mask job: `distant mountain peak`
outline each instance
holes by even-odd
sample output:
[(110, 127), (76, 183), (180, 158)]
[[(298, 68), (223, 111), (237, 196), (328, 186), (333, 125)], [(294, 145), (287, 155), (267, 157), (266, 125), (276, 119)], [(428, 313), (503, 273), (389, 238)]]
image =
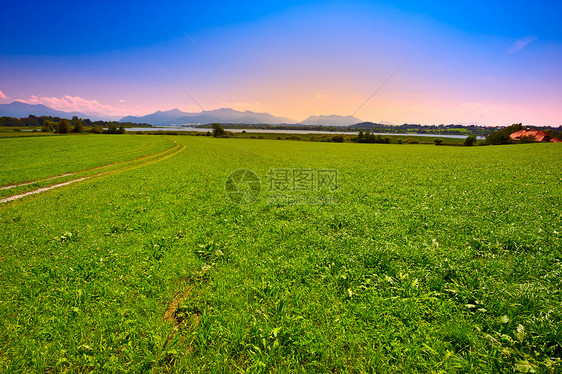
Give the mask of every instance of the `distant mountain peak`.
[(20, 118), (28, 117), (29, 115), (42, 116), (48, 116), (64, 118), (71, 118), (75, 116), (83, 118), (99, 119), (79, 112), (67, 112), (53, 109), (42, 104), (29, 104), (19, 101), (15, 101), (9, 104), (0, 104), (0, 116), (6, 116)]
[(319, 115), (315, 116), (310, 116), (300, 123), (305, 125), (314, 126), (347, 126), (362, 122), (360, 119), (351, 116), (329, 115)]
[(165, 112), (158, 111), (154, 113), (140, 117), (130, 116), (125, 117), (120, 120), (122, 122), (127, 122), (148, 123), (157, 126), (186, 125), (217, 122), (224, 123), (257, 124), (290, 124), (296, 122), (287, 118), (274, 116), (268, 113), (257, 113), (249, 111), (242, 112), (229, 108), (223, 108), (199, 112), (200, 113), (188, 113), (180, 111), (176, 108)]

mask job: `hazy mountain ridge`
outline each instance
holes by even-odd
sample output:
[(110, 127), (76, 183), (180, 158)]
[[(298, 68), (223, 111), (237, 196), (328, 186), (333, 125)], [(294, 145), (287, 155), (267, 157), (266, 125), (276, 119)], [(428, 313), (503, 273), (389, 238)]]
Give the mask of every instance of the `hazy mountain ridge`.
[(87, 115), (79, 112), (67, 112), (56, 110), (41, 104), (37, 104), (33, 105), (17, 101), (15, 101), (9, 104), (0, 104), (0, 116), (6, 116), (18, 118), (27, 117), (30, 115), (41, 116), (46, 116), (59, 117), (63, 118), (75, 116), (82, 118), (87, 118)]
[(85, 119), (87, 118), (95, 121), (100, 120), (115, 120), (120, 117), (98, 114), (87, 114), (75, 111), (71, 112), (57, 110), (41, 104), (29, 104), (18, 101), (13, 101), (12, 103), (6, 104), (0, 104), (0, 116), (20, 118), (28, 117), (29, 115), (40, 116), (48, 116), (71, 119), (74, 116)]
[(80, 118), (88, 118), (92, 120), (116, 120), (120, 122), (145, 123), (155, 126), (189, 125), (214, 123), (215, 122), (226, 124), (248, 124), (281, 125), (287, 124), (296, 125), (301, 124), (307, 126), (349, 126), (363, 121), (356, 118), (336, 115), (327, 115), (311, 116), (300, 122), (284, 117), (276, 116), (265, 112), (261, 113), (249, 111), (242, 112), (229, 108), (224, 108), (195, 113), (184, 112), (176, 108), (165, 111), (159, 111), (142, 116), (126, 116), (122, 118), (111, 116), (88, 114), (77, 112), (68, 112), (54, 109), (41, 104), (31, 104), (15, 101), (9, 104), (0, 104), (0, 116), (6, 116), (18, 118), (24, 118), (30, 115), (69, 118), (76, 116)]
[(217, 122), (220, 123), (235, 123), (258, 124), (285, 124), (296, 122), (287, 118), (275, 116), (268, 113), (258, 113), (249, 111), (241, 112), (228, 108), (224, 108), (196, 113), (181, 112), (178, 108), (167, 111), (158, 111), (154, 113), (143, 116), (127, 116), (121, 119), (120, 122), (137, 122), (148, 123), (157, 126), (184, 125), (205, 124)]
[(312, 126), (349, 126), (358, 123), (363, 122), (359, 119), (354, 117), (349, 116), (331, 115), (319, 115), (317, 116), (310, 116), (303, 121), (299, 122), (305, 125)]

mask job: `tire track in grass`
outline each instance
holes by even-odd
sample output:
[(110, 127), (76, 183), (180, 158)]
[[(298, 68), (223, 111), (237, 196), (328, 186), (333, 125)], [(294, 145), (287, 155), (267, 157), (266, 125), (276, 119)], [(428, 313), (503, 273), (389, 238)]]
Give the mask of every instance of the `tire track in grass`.
[(178, 146), (179, 145), (172, 140), (173, 146), (163, 151), (152, 154), (143, 155), (131, 158), (123, 161), (113, 162), (108, 164), (85, 169), (73, 172), (71, 172), (51, 177), (38, 179), (38, 180), (20, 183), (13, 183), (15, 184), (0, 187), (0, 191), (18, 187), (21, 187), (29, 185), (48, 181), (65, 177), (78, 174), (82, 174), (88, 172), (113, 166), (138, 160), (146, 159), (146, 158), (163, 154)]
[[(69, 173), (33, 182), (12, 186), (6, 186), (10, 188), (28, 185), (30, 184), (52, 180), (68, 176), (92, 171), (112, 166), (117, 166), (117, 168), (104, 172), (92, 175), (82, 177), (61, 183), (56, 184), (19, 194), (0, 199), (0, 203), (4, 203), (20, 199), (27, 196), (36, 194), (72, 184), (73, 183), (82, 181), (104, 175), (113, 174), (118, 172), (129, 171), (144, 166), (154, 164), (172, 157), (183, 151), (187, 147), (184, 145), (178, 145), (175, 141), (173, 146), (162, 152), (155, 154), (138, 157), (134, 159), (122, 162), (105, 165), (77, 173)], [(127, 165), (133, 163), (133, 166)]]
[(100, 173), (100, 174), (92, 176), (84, 177), (61, 183), (52, 185), (48, 187), (41, 188), (32, 191), (17, 195), (14, 195), (0, 200), (0, 203), (3, 203), (15, 200), (31, 195), (36, 194), (56, 188), (57, 188), (94, 177), (106, 173)]
[(70, 176), (75, 174), (77, 173), (67, 173), (65, 174), (64, 174), (48, 178), (35, 181), (11, 185), (0, 187), (0, 190), (4, 190), (28, 185), (40, 182), (61, 178), (66, 176)]

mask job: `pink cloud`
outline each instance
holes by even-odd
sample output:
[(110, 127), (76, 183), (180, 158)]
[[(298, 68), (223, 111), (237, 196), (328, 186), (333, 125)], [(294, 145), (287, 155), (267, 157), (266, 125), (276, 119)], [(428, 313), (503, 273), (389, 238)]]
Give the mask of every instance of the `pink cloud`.
[(120, 115), (124, 112), (124, 108), (117, 108), (110, 105), (100, 103), (98, 100), (89, 100), (81, 97), (66, 95), (60, 98), (54, 97), (40, 97), (33, 95), (28, 99), (21, 99), (18, 100), (30, 104), (41, 104), (57, 110), (66, 111), (76, 111), (88, 114)]
[(6, 99), (8, 98), (0, 89), (0, 99)]

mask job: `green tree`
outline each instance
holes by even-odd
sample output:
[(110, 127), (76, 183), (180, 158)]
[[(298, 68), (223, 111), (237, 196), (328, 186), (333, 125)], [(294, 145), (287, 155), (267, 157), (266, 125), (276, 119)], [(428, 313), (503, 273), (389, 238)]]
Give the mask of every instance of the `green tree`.
[(522, 123), (516, 123), (518, 124), (513, 124), (504, 128), (503, 131), (507, 133), (509, 135), (515, 132), (519, 131), (523, 129), (523, 127)]
[(464, 142), (464, 146), (472, 146), (476, 144), (477, 139), (475, 135), (471, 135), (467, 137)]
[(439, 138), (438, 138), (434, 140), (434, 143), (439, 146), (440, 145), (442, 144), (443, 140)]
[(513, 143), (511, 139), (505, 130), (506, 129), (501, 129), (503, 130), (497, 130), (493, 131), (485, 137), (485, 144), (492, 145), (508, 144)]
[(96, 125), (92, 127), (91, 132), (95, 134), (102, 134), (104, 130), (103, 131), (103, 127), (99, 125)]
[(108, 126), (107, 130), (104, 131), (105, 134), (119, 134), (121, 133), (120, 130), (115, 123), (109, 123)]
[(216, 137), (220, 137), (224, 136), (225, 132), (224, 128), (221, 124), (215, 123), (212, 124), (213, 136)]
[(362, 143), (364, 140), (364, 135), (363, 131), (359, 131), (357, 139), (357, 142)]
[(76, 120), (75, 123), (74, 127), (72, 131), (72, 132), (76, 133), (80, 133), (84, 132), (84, 127), (83, 123), (79, 120)]
[(45, 120), (43, 123), (41, 130), (43, 132), (53, 132), (55, 129), (57, 124), (54, 122), (49, 120)]
[(71, 131), (71, 127), (69, 122), (67, 121), (69, 120), (62, 118), (58, 125), (58, 133), (63, 134), (69, 133)]

